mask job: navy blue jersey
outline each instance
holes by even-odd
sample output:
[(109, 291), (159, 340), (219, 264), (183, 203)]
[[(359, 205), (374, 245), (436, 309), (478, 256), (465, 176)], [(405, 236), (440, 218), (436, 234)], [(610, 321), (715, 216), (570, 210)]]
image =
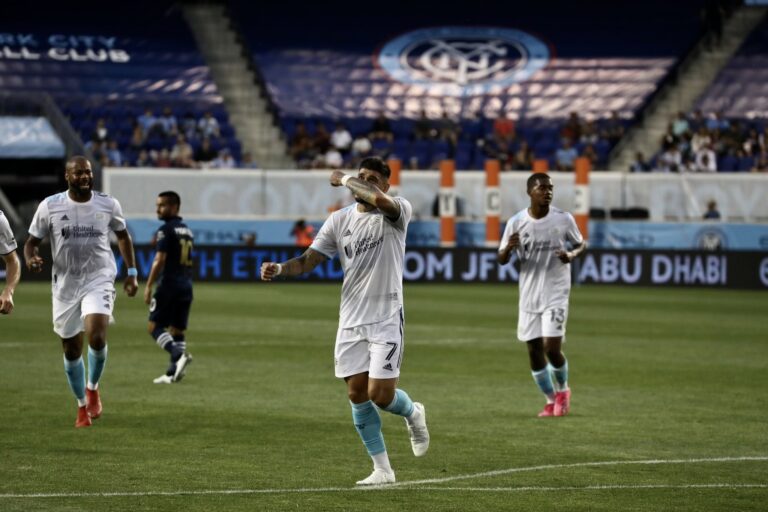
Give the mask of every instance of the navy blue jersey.
[(167, 220), (157, 232), (156, 236), (157, 244), (156, 249), (166, 253), (165, 265), (158, 284), (165, 287), (191, 288), (192, 266), (193, 233), (182, 221), (182, 217), (174, 217)]

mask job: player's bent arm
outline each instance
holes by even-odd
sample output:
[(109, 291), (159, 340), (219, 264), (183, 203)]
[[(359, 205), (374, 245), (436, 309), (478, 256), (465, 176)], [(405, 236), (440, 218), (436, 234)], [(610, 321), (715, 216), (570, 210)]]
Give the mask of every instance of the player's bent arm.
[(498, 251), (497, 256), (497, 260), (500, 265), (506, 265), (510, 260), (512, 251), (519, 246), (519, 233), (515, 233), (509, 237), (508, 242), (504, 248)]
[(582, 243), (569, 251), (559, 251), (558, 255), (560, 259), (563, 263), (569, 263), (582, 254), (586, 251), (587, 247), (587, 242), (582, 240)]
[(261, 274), (261, 279), (267, 281), (271, 280), (278, 275), (283, 276), (291, 277), (300, 275), (304, 273), (311, 272), (314, 268), (327, 259), (325, 255), (310, 248), (308, 248), (303, 254), (297, 257), (281, 263), (268, 262), (262, 263)]
[(27, 269), (33, 272), (41, 272), (43, 260), (39, 255), (39, 247), (42, 241), (43, 240), (29, 234), (24, 246), (24, 258)]
[(0, 294), (0, 313), (7, 314), (13, 310), (13, 295), (16, 286), (19, 282), (20, 278), (20, 263), (16, 251), (4, 255), (6, 274), (6, 286)]
[(384, 213), (390, 220), (397, 220), (400, 216), (400, 204), (390, 196), (380, 190), (376, 185), (372, 184), (355, 177), (347, 175), (340, 171), (334, 171), (331, 178), (331, 182), (333, 186), (346, 186), (353, 193), (355, 197), (375, 207)]
[(157, 251), (154, 258), (149, 274), (146, 281), (144, 295), (145, 303), (149, 304), (150, 302), (154, 284), (165, 266), (167, 253), (162, 251)]

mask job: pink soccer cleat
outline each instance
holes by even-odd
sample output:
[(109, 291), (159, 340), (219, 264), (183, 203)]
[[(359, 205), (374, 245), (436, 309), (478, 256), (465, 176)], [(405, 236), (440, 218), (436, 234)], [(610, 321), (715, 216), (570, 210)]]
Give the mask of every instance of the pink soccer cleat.
[(86, 409), (86, 405), (78, 408), (78, 412), (76, 421), (75, 426), (77, 428), (88, 427), (92, 425), (92, 421)]
[(564, 391), (558, 392), (556, 394), (554, 408), (553, 410), (554, 416), (564, 416), (568, 414), (570, 410), (570, 406), (571, 390), (569, 389)]
[(86, 389), (86, 409), (88, 414), (92, 419), (96, 419), (100, 417), (102, 413), (102, 406), (98, 390), (94, 390)]
[(538, 415), (538, 417), (550, 417), (555, 416), (554, 412), (555, 404), (553, 403), (547, 403), (544, 408)]

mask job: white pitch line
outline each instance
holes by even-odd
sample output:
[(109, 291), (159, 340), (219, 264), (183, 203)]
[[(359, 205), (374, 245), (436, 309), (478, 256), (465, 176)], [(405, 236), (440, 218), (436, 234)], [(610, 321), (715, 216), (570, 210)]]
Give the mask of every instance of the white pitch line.
[(380, 486), (365, 487), (290, 488), (201, 490), (185, 491), (145, 491), (123, 492), (59, 493), (0, 494), (0, 499), (59, 498), (113, 497), (190, 496), (280, 494), (353, 492), (359, 491), (420, 490), (459, 492), (525, 492), (548, 491), (638, 490), (647, 489), (768, 489), (768, 484), (734, 484), (726, 483), (692, 484), (603, 485), (550, 487), (537, 487), (533, 486), (519, 487), (425, 487), (424, 484), (435, 484), (464, 479), (481, 478), (516, 473), (556, 469), (626, 465), (690, 464), (720, 462), (768, 461), (768, 456), (753, 456), (751, 457), (726, 457), (690, 459), (615, 461), (607, 461), (533, 466), (500, 470), (435, 479), (409, 481)]

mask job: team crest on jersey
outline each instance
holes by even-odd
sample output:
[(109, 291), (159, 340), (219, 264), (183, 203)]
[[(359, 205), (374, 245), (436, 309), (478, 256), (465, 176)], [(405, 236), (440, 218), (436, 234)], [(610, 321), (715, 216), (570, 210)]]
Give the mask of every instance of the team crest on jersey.
[(61, 229), (61, 235), (65, 240), (70, 238), (71, 234), (71, 228), (68, 226), (66, 226)]

